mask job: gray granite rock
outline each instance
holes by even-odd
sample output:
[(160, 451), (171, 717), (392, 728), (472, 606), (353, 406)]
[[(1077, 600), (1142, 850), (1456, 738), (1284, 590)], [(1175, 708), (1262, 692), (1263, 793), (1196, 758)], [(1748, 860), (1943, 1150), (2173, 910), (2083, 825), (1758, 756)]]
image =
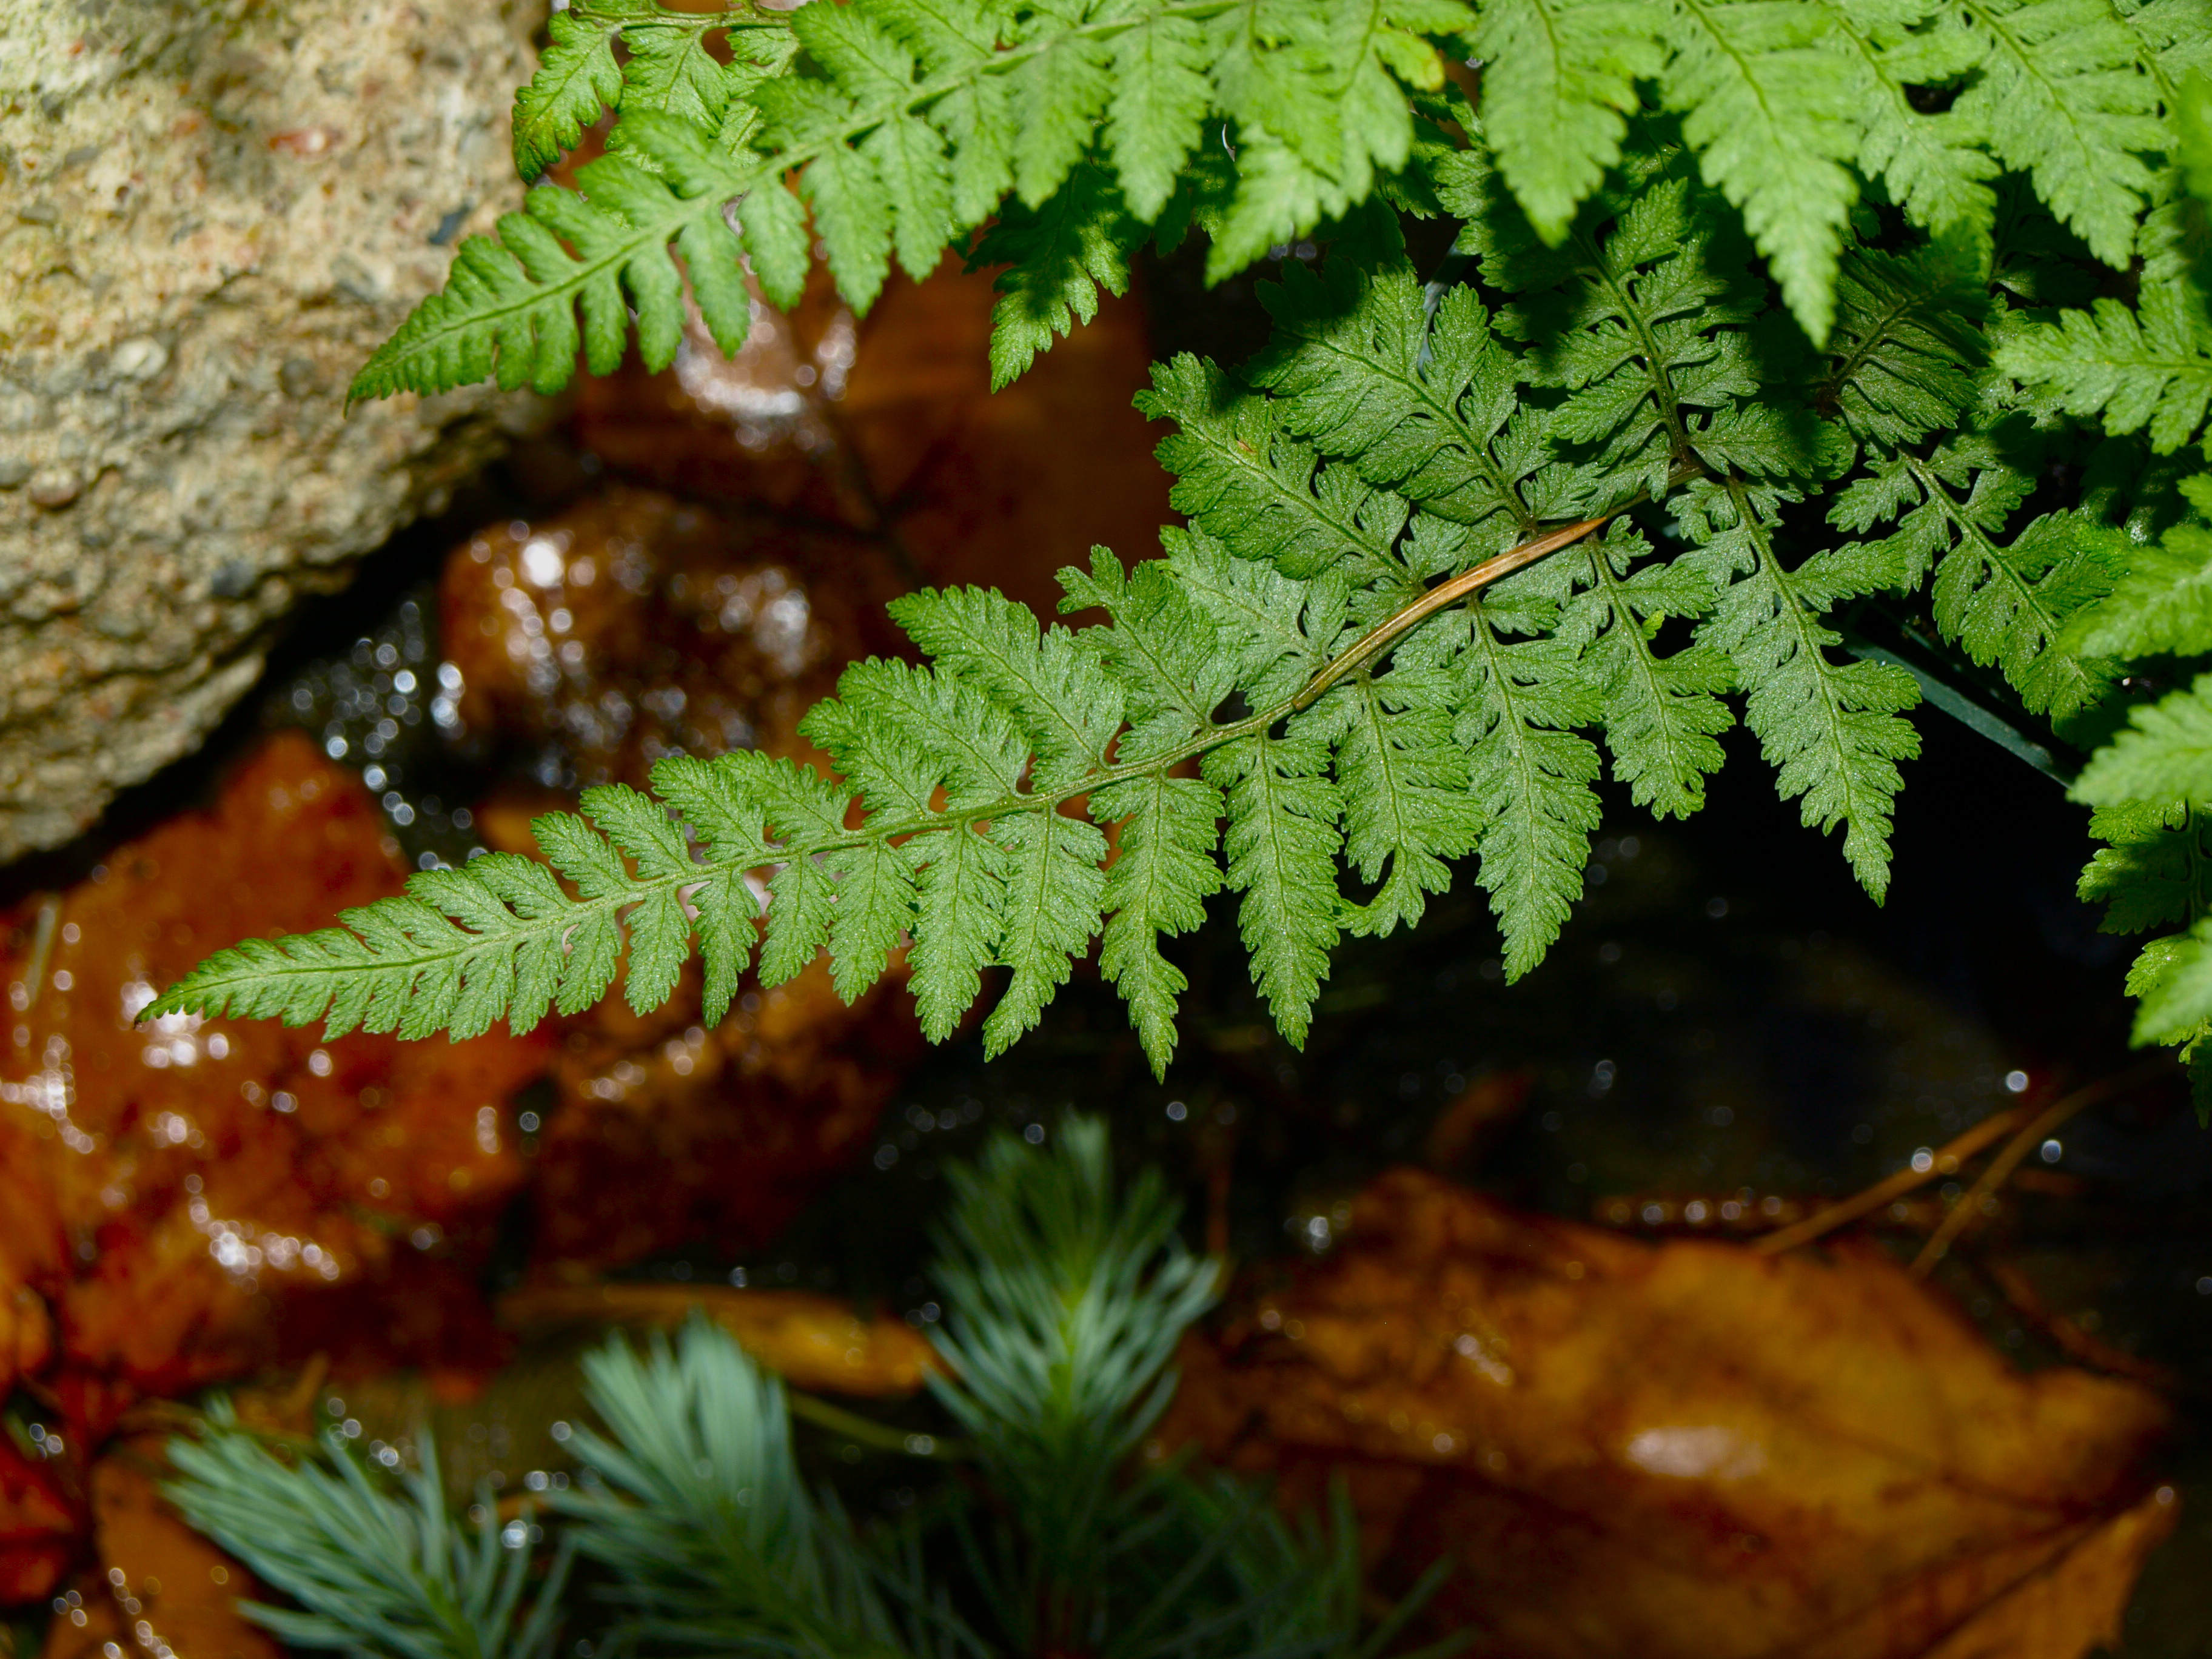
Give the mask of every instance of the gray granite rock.
[(358, 363), (443, 276), (457, 241), (518, 204), (506, 115), (544, 0), (8, 0), (0, 35), (0, 862), (64, 841), (92, 823), (112, 794), (194, 748), (255, 678), (276, 624), (302, 596), (342, 586), (356, 562), (492, 455), (515, 407), (484, 389), (344, 408), (343, 392)]

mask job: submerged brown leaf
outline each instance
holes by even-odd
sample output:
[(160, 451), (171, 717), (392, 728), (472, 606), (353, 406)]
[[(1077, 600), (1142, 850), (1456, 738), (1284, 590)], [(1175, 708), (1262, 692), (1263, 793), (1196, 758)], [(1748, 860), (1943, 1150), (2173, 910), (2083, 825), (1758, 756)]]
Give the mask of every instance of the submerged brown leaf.
[(1730, 1243), (1687, 1240), (1651, 1245), (1570, 1222), (1524, 1214), (1423, 1173), (1393, 1171), (1362, 1193), (1344, 1249), (1251, 1305), (1222, 1336), (1192, 1340), (1167, 1439), (1193, 1440), (1236, 1467), (1279, 1471), (1291, 1500), (1312, 1502), (1333, 1470), (1348, 1479), (1384, 1576), (1408, 1577), (1440, 1555), (1455, 1563), (1436, 1616), (1468, 1631), (1478, 1659), (1887, 1659), (2013, 1653), (2079, 1659), (2114, 1621), (2145, 1552), (2173, 1525), (2179, 1501), (2145, 1472), (2169, 1414), (2149, 1389), (2069, 1368), (2018, 1371), (1946, 1301), (1871, 1246), (1846, 1247), (1828, 1259), (1760, 1257)]

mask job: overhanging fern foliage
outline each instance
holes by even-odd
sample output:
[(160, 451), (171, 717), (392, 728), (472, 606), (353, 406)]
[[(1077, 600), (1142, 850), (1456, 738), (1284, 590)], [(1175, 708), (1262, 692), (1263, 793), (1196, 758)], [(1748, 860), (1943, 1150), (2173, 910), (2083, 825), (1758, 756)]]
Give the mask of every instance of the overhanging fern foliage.
[(1510, 191), (1543, 242), (1558, 246), (1635, 145), (1632, 121), (1654, 105), (1674, 113), (1701, 179), (1734, 206), (1805, 334), (1822, 345), (1835, 321), (1853, 211), (1883, 198), (1929, 234), (1986, 244), (1996, 214), (1995, 178), (2016, 169), (2100, 260), (2124, 265), (2159, 185), (2178, 77), (2203, 56), (2203, 17), (2186, 0), (883, 0), (688, 13), (647, 0), (581, 0), (554, 17), (542, 64), (514, 103), (514, 161), (526, 179), (554, 167), (609, 111), (608, 156), (539, 189), (489, 237), (464, 242), (452, 278), (360, 372), (352, 396), (437, 391), (495, 374), (503, 386), (558, 386), (573, 373), (580, 335), (595, 374), (621, 350), (626, 295), (647, 366), (665, 364), (681, 328), (679, 255), (709, 325), (726, 348), (744, 336), (744, 260), (772, 303), (795, 302), (807, 264), (810, 216), (841, 293), (865, 310), (896, 263), (919, 279), (952, 246), (1004, 271), (992, 356), (1001, 384), (1127, 279), (1128, 255), (1150, 234), (1173, 243), (1195, 223), (1212, 240), (1206, 270), (1216, 281), (1376, 196), (1418, 204), (1425, 166), (1468, 122), (1444, 73), (1449, 56), (1480, 62), (1483, 131)]
[[(951, 246), (1005, 270), (993, 350), (1001, 382), (1123, 280), (1138, 241), (1205, 230), (1216, 277), (1278, 248), (1271, 344), (1237, 367), (1179, 356), (1143, 395), (1184, 521), (1134, 566), (1104, 549), (1062, 576), (1069, 627), (977, 589), (911, 594), (894, 605), (912, 657), (854, 665), (805, 726), (834, 775), (748, 754), (665, 759), (648, 794), (605, 787), (536, 826), (543, 860), (485, 855), (313, 933), (222, 951), (150, 1006), (421, 1034), (527, 1026), (605, 995), (619, 972), (641, 1011), (664, 1000), (695, 948), (717, 1018), (750, 971), (773, 984), (826, 953), (839, 991), (857, 997), (902, 951), (923, 1029), (945, 1037), (1003, 972), (981, 1035), (994, 1054), (1032, 1026), (1092, 941), (1156, 1068), (1170, 1063), (1183, 980), (1170, 947), (1225, 889), (1279, 1029), (1300, 1042), (1339, 939), (1407, 927), (1470, 868), (1497, 918), (1509, 978), (1535, 967), (1573, 909), (1607, 770), (1642, 808), (1694, 811), (1740, 720), (1792, 799), (1879, 900), (1922, 683), (1863, 630), (1896, 617), (2017, 719), (2072, 731), (2122, 696), (2143, 705), (2075, 786), (2137, 840), (2212, 797), (2212, 679), (2176, 690), (2125, 659), (2212, 655), (2211, 497), (2178, 460), (2212, 410), (2203, 190), (2212, 184), (2212, 9), (2198, 0), (890, 0), (678, 15), (646, 0), (578, 0), (517, 104), (517, 164), (542, 170), (611, 107), (608, 151), (461, 252), (453, 278), (365, 368), (356, 392), (437, 389), (484, 373), (548, 386), (620, 355), (629, 309), (649, 364), (672, 352), (687, 280), (717, 338), (743, 336), (751, 277), (772, 301), (795, 295), (815, 236), (846, 298), (865, 306), (896, 258), (918, 277)], [(2212, 924), (2193, 921), (2144, 969), (2147, 1036), (2212, 1032)], [(1405, 221), (1443, 214), (1460, 227), (1449, 279), (1428, 282), (1405, 252)], [(1279, 246), (1310, 231), (1328, 250), (1310, 269)]]

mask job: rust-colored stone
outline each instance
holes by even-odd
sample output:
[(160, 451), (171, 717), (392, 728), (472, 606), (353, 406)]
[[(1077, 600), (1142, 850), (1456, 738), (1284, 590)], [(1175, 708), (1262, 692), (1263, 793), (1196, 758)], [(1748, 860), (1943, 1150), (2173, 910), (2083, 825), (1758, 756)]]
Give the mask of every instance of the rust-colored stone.
[(270, 1021), (171, 1017), (141, 1027), (138, 1009), (209, 952), (244, 937), (326, 926), (341, 908), (399, 890), (404, 873), (362, 785), (295, 733), (272, 738), (234, 772), (212, 811), (183, 815), (115, 853), (94, 878), (65, 893), (29, 901), (0, 923), (0, 980), (10, 1001), (0, 1043), (0, 1166), (14, 1203), (0, 1247), (15, 1282), (43, 1295), (58, 1316), (61, 1375), (48, 1386), (78, 1404), (96, 1431), (137, 1393), (172, 1393), (319, 1349), (375, 1354), (379, 1362), (490, 1361), (498, 1345), (468, 1276), (523, 1170), (501, 1114), (507, 1095), (544, 1066), (547, 1043), (497, 1036), (458, 1045), (356, 1035), (331, 1042)]
[(460, 678), (455, 708), (462, 726), (513, 741), (553, 745), (579, 784), (618, 779), (643, 786), (653, 761), (674, 752), (710, 755), (744, 747), (794, 755), (810, 752), (794, 730), (808, 707), (830, 691), (846, 663), (895, 644), (881, 608), (898, 586), (879, 556), (866, 544), (835, 530), (797, 526), (691, 505), (649, 491), (615, 487), (555, 518), (486, 529), (449, 557), (441, 584), (441, 635), (446, 656)]

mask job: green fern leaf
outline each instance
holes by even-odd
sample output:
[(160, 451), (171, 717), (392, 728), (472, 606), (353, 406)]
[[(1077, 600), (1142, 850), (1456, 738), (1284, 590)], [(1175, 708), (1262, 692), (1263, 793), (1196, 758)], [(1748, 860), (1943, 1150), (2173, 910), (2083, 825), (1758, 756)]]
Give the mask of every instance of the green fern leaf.
[(1482, 8), (1474, 42), (1483, 64), (1482, 108), (1485, 134), (1497, 152), (1498, 168), (1539, 234), (1553, 246), (1562, 241), (1577, 209), (1620, 159), (1626, 115), (1639, 107), (1637, 83), (1661, 72), (1667, 13), (1647, 0), (1493, 0)]
[(1287, 700), (1325, 665), (1328, 641), (1316, 639), (1324, 627), (1318, 620), (1310, 630), (1304, 618), (1310, 601), (1318, 616), (1342, 614), (1346, 602), (1341, 584), (1297, 582), (1258, 561), (1237, 557), (1203, 529), (1167, 530), (1161, 535), (1173, 581), (1213, 623), (1224, 654), (1233, 665), (1235, 682), (1261, 707), (1273, 707)]
[(1735, 689), (1735, 676), (1726, 657), (1707, 646), (1692, 644), (1662, 658), (1655, 648), (1655, 635), (1668, 619), (1699, 619), (1712, 609), (1714, 592), (1703, 574), (1686, 562), (1650, 562), (1631, 569), (1651, 552), (1648, 542), (1634, 529), (1615, 526), (1589, 550), (1561, 562), (1583, 588), (1564, 606), (1559, 631), (1581, 644), (1582, 660), (1597, 685), (1615, 778), (1629, 785), (1634, 802), (1659, 816), (1686, 817), (1704, 805), (1705, 777), (1719, 769), (1723, 756), (1717, 738), (1735, 722), (1718, 695)]
[[(609, 374), (620, 361), (629, 322), (623, 289), (636, 307), (641, 354), (655, 370), (672, 361), (684, 325), (680, 286), (668, 252), (672, 243), (695, 272), (718, 264), (735, 269), (740, 250), (721, 218), (720, 204), (753, 182), (734, 162), (710, 152), (692, 128), (666, 117), (633, 116), (632, 151), (661, 168), (651, 174), (626, 157), (606, 155), (579, 170), (577, 193), (548, 186), (529, 192), (524, 211), (501, 218), (498, 240), (477, 235), (463, 242), (446, 289), (424, 300), (356, 375), (349, 398), (382, 397), (404, 390), (428, 393), (494, 376), (508, 390), (526, 384), (550, 393), (567, 383), (580, 344), (592, 373)], [(718, 336), (742, 340), (747, 318), (710, 316)], [(698, 283), (702, 306), (712, 286)]]
[(1048, 38), (1012, 74), (1010, 102), (1018, 132), (1013, 146), (1013, 178), (1017, 198), (1026, 207), (1037, 208), (1056, 191), (1091, 148), (1095, 127), (1112, 94), (1111, 62), (1105, 44), (1082, 32), (1069, 30)]
[(1865, 176), (1881, 178), (1911, 222), (1929, 231), (1965, 235), (1985, 246), (1996, 211), (1991, 185), (2000, 168), (1986, 152), (1987, 137), (1972, 106), (1930, 113), (1914, 107), (1911, 93), (1915, 87), (1946, 83), (1972, 73), (1982, 61), (1974, 42), (1961, 30), (1933, 34), (1922, 27), (1940, 9), (1935, 0), (1823, 0), (1832, 26), (1826, 43), (1841, 58), (1843, 72), (1855, 78), (1854, 103), (1864, 127), (1856, 161)]
[(2062, 311), (2056, 324), (2017, 320), (2001, 335), (1993, 356), (1999, 370), (2050, 396), (2069, 414), (2101, 417), (2106, 431), (2118, 435), (2145, 428), (2154, 450), (2170, 453), (2191, 441), (2203, 423), (2212, 398), (2212, 323), (2191, 304), (2192, 295), (2170, 288), (2146, 288), (2136, 312), (2107, 298), (2088, 308)]
[(1114, 40), (1110, 68), (1111, 96), (1106, 142), (1125, 198), (1137, 218), (1149, 223), (1164, 210), (1184, 162), (1200, 142), (1202, 125), (1212, 102), (1207, 46), (1202, 26), (1194, 19), (1163, 14), (1144, 19)]
[(1917, 50), (1927, 56), (1930, 69), (1906, 66), (1905, 74), (1953, 72), (1964, 61), (1978, 71), (1949, 113), (1987, 133), (1990, 148), (2006, 166), (2033, 175), (2037, 192), (2101, 261), (2124, 266), (2135, 248), (2136, 224), (2150, 190), (2153, 175), (2142, 154), (2162, 152), (2169, 140), (2156, 114), (2160, 92), (2154, 77), (2140, 70), (2134, 40), (2106, 0), (1961, 0), (1936, 9), (1937, 24)]
[(832, 980), (840, 997), (849, 1005), (880, 977), (915, 913), (915, 871), (902, 851), (878, 840), (830, 854), (829, 863), (836, 893), (828, 939)]
[(1244, 895), (1240, 908), (1241, 935), (1252, 959), (1254, 981), (1268, 1004), (1278, 1029), (1294, 1047), (1302, 1047), (1310, 1024), (1311, 1009), (1340, 932), (1334, 861), (1340, 842), (1339, 793), (1327, 777), (1329, 757), (1326, 744), (1306, 738), (1261, 734), (1245, 737), (1212, 750), (1203, 762), (1205, 781), (1223, 794), (1226, 810), (1227, 885)]
[(622, 116), (609, 136), (610, 148), (620, 148), (635, 135), (629, 120), (640, 111), (655, 111), (687, 122), (709, 134), (720, 130), (731, 94), (732, 76), (707, 51), (705, 37), (709, 22), (706, 17), (647, 17), (626, 24), (620, 38), (629, 56), (623, 67)]
[(1146, 561), (1127, 573), (1108, 548), (1094, 548), (1091, 570), (1065, 568), (1058, 574), (1066, 595), (1060, 605), (1063, 613), (1098, 606), (1110, 613), (1112, 628), (1084, 629), (1075, 637), (1122, 686), (1128, 726), (1115, 747), (1116, 762), (1145, 761), (1178, 747), (1203, 729), (1237, 685), (1236, 658), (1223, 649), (1219, 631), (1194, 599), (1177, 584), (1166, 561)]
[(1405, 502), (1369, 489), (1349, 465), (1317, 469), (1311, 449), (1285, 434), (1272, 400), (1238, 394), (1218, 369), (1187, 354), (1154, 368), (1154, 387), (1138, 395), (1136, 406), (1150, 417), (1173, 419), (1180, 428), (1156, 452), (1164, 466), (1177, 476), (1170, 503), (1208, 532), (1237, 547), (1245, 557), (1271, 560), (1285, 575), (1304, 578), (1341, 566), (1369, 572), (1389, 561), (1389, 550), (1405, 523)]
[(2092, 814), (2090, 834), (2111, 844), (2095, 853), (2081, 878), (2076, 893), (2083, 902), (2107, 906), (2100, 929), (2108, 933), (2135, 933), (2162, 927), (2185, 926), (2203, 914), (2212, 893), (2212, 843), (2206, 839), (2212, 818), (2203, 808), (2181, 800), (2136, 800), (2101, 807)]
[(999, 960), (1012, 970), (1009, 986), (982, 1025), (987, 1057), (996, 1057), (1035, 1024), (1047, 1002), (1070, 975), (1072, 957), (1083, 951), (1099, 925), (1105, 877), (1098, 866), (1108, 848), (1104, 836), (1091, 823), (1048, 809), (1009, 815), (994, 825), (994, 835), (1006, 852), (1006, 878), (1000, 923)]
[[(1276, 325), (1273, 344), (1246, 372), (1253, 386), (1273, 393), (1270, 408), (1288, 430), (1307, 439), (1325, 455), (1343, 457), (1366, 482), (1395, 489), (1432, 512), (1477, 528), (1498, 520), (1489, 539), (1501, 547), (1531, 532), (1537, 520), (1520, 493), (1520, 482), (1491, 447), (1516, 411), (1519, 364), (1491, 335), (1487, 316), (1471, 289), (1456, 289), (1442, 297), (1432, 331), (1419, 283), (1402, 264), (1370, 275), (1347, 263), (1334, 262), (1326, 282), (1300, 264), (1286, 267), (1283, 284), (1260, 289)], [(1544, 455), (1540, 438), (1522, 447), (1532, 461)]]
[(1869, 547), (1871, 556), (1887, 560), (1895, 585), (1917, 588), (1932, 562), (1936, 571), (1932, 596), (1936, 625), (1978, 665), (1998, 666), (2031, 712), (2063, 718), (2100, 699), (2118, 666), (2060, 649), (2058, 638), (2072, 614), (2107, 593), (2128, 563), (2127, 537), (2071, 512), (2042, 514), (2007, 543), (1999, 539), (2008, 520), (2034, 487), (2033, 473), (2010, 461), (1999, 439), (1975, 434), (1938, 447), (1924, 460), (1907, 452), (1881, 465), (1839, 495), (1829, 517), (1837, 526), (1862, 532), (1880, 520), (1897, 518), (1897, 532)]
[(1742, 211), (1746, 228), (1769, 263), (1791, 313), (1815, 344), (1824, 343), (1833, 319), (1835, 267), (1857, 187), (1847, 163), (1857, 150), (1860, 118), (1849, 76), (1839, 74), (1828, 44), (1835, 26), (1826, 10), (1804, 0), (1674, 0), (1673, 58), (1660, 83), (1667, 106), (1684, 114), (1683, 133), (1699, 159), (1704, 178)]
[(923, 1032), (933, 1042), (947, 1038), (981, 994), (982, 969), (997, 958), (1006, 895), (1008, 860), (1004, 850), (986, 834), (965, 823), (914, 836), (903, 849), (918, 868), (914, 944), (909, 954), (910, 985)]
[(1099, 966), (1128, 1005), (1133, 1026), (1157, 1077), (1164, 1077), (1176, 1046), (1175, 1011), (1187, 977), (1159, 952), (1158, 935), (1194, 932), (1204, 921), (1204, 901), (1223, 884), (1213, 855), (1224, 806), (1219, 790), (1206, 781), (1155, 775), (1101, 788), (1091, 799), (1091, 811), (1098, 820), (1120, 823), (1117, 855), (1107, 867), (1101, 900), (1106, 916)]
[(1701, 549), (1699, 565), (1719, 591), (1716, 613), (1698, 628), (1698, 639), (1729, 655), (1747, 692), (1746, 723), (1759, 738), (1784, 799), (1801, 798), (1802, 821), (1826, 831), (1843, 824), (1844, 856), (1869, 894), (1879, 902), (1888, 886), (1892, 802), (1902, 782), (1895, 763), (1918, 754), (1918, 738), (1901, 714), (1919, 702), (1918, 688), (1904, 669), (1863, 661), (1838, 665), (1825, 654), (1840, 638), (1817, 619), (1839, 600), (1893, 584), (1895, 562), (1887, 554), (1854, 546), (1813, 556), (1791, 571), (1783, 568), (1773, 542), (1773, 524), (1786, 495), (1777, 488), (1730, 483), (1693, 484), (1684, 505), (1683, 522)]
[(917, 644), (934, 658), (984, 685), (1021, 724), (1037, 755), (1032, 787), (1053, 790), (1106, 764), (1108, 750), (1121, 726), (1123, 702), (1120, 689), (1078, 645), (1067, 629), (1055, 626), (1040, 632), (1035, 614), (991, 589), (928, 590), (893, 601), (891, 613)]
[(1588, 839), (1601, 816), (1593, 785), (1601, 768), (1596, 749), (1572, 728), (1595, 723), (1601, 713), (1595, 689), (1578, 670), (1574, 644), (1554, 637), (1508, 643), (1504, 632), (1542, 633), (1556, 621), (1552, 604), (1499, 589), (1468, 611), (1470, 647), (1460, 658), (1465, 684), (1454, 736), (1470, 756), (1470, 787), (1484, 824), (1478, 844), (1479, 873), (1504, 938), (1504, 966), (1508, 981), (1520, 978), (1540, 962), (1581, 893)]
[(1331, 690), (1294, 725), (1296, 734), (1328, 743), (1335, 750), (1335, 775), (1342, 810), (1346, 859), (1365, 883), (1380, 884), (1370, 899), (1345, 908), (1343, 925), (1354, 936), (1385, 936), (1399, 927), (1417, 926), (1425, 908), (1425, 896), (1448, 891), (1452, 876), (1447, 861), (1475, 850), (1485, 821), (1469, 789), (1468, 757), (1454, 740), (1453, 681), (1442, 669), (1402, 665), (1384, 675), (1359, 674)]
[(1038, 353), (1096, 313), (1099, 289), (1119, 296), (1128, 287), (1127, 252), (1139, 237), (1110, 178), (1098, 167), (1085, 162), (1073, 169), (1059, 191), (1035, 210), (1012, 203), (980, 240), (970, 264), (980, 266), (1006, 261), (1010, 267), (997, 278), (990, 349), (993, 390), (1001, 390), (1028, 370)]
[(2131, 710), (2128, 726), (2085, 764), (2071, 791), (2072, 799), (2094, 806), (2111, 806), (2131, 800), (2212, 799), (2212, 674), (2200, 676), (2191, 685)]
[(554, 13), (548, 21), (548, 44), (532, 77), (516, 94), (512, 118), (512, 145), (516, 172), (525, 181), (537, 179), (580, 142), (583, 130), (597, 122), (606, 109), (621, 102), (623, 77), (612, 50), (624, 20), (621, 14), (597, 8)]
[(2078, 655), (2097, 657), (2196, 656), (2212, 650), (2212, 529), (2185, 523), (2169, 530), (2161, 542), (2128, 549), (2124, 571), (2109, 595), (2075, 614), (2062, 635), (2061, 647)]
[(1830, 340), (1830, 370), (1815, 395), (1815, 404), (1833, 410), (1853, 438), (1862, 443), (1898, 447), (1955, 424), (1975, 396), (1987, 349), (1980, 327), (1990, 310), (1981, 283), (1936, 248), (1904, 255), (1858, 247), (1847, 255), (1838, 274), (1838, 317)]

